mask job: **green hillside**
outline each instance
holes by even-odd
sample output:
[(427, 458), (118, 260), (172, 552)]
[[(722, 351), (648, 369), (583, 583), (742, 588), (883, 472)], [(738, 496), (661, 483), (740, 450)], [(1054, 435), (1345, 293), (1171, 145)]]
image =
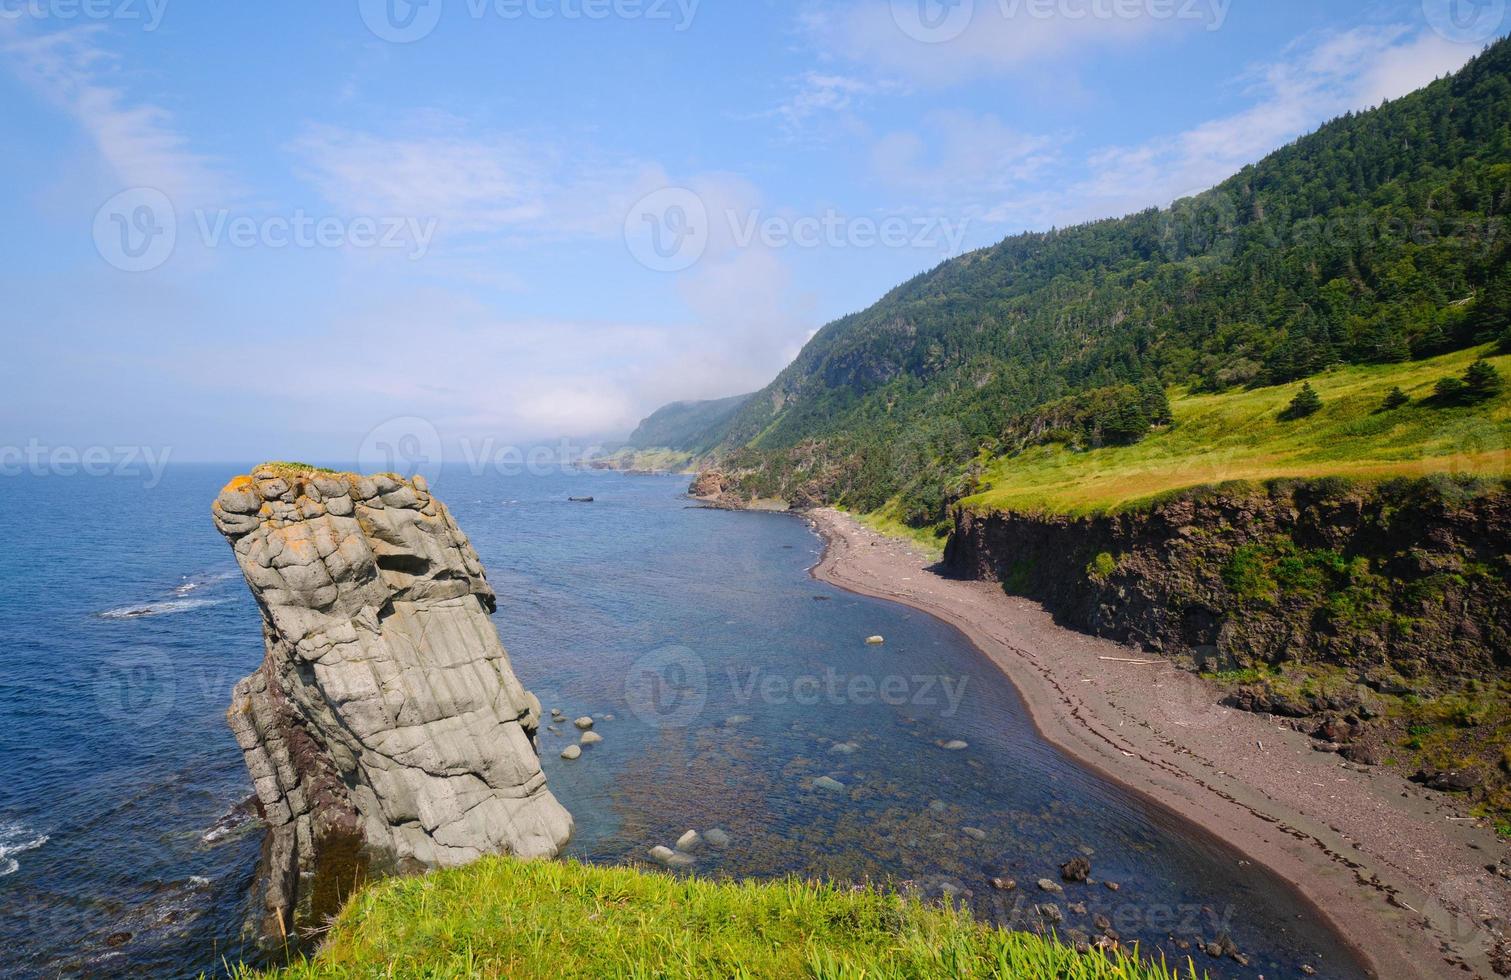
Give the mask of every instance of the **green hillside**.
[[(1462, 376), (1484, 350), (1466, 351), (1406, 364), (1337, 367), (1309, 380), (1323, 407), (1309, 418), (1289, 421), (1282, 416), (1301, 384), (1210, 394), (1178, 393), (1171, 403), (1174, 422), (1135, 444), (1078, 450), (1061, 443), (1033, 446), (1017, 454), (985, 461), (967, 506), (1028, 512), (1085, 513), (1113, 510), (1193, 486), (1294, 477), (1337, 477), (1375, 479), (1441, 474), (1505, 479), (1511, 444), (1511, 391), (1505, 390), (1477, 404), (1443, 404), (1434, 391), (1442, 378)], [(1511, 376), (1511, 355), (1488, 358), (1502, 376)], [(1410, 401), (1387, 410), (1387, 396), (1398, 387)]]
[(664, 449), (693, 453), (707, 452), (721, 441), (729, 421), (751, 396), (743, 395), (718, 400), (678, 402), (663, 407), (642, 421), (629, 438), (628, 445), (637, 450)]
[(876, 892), (794, 881), (766, 883), (717, 883), (617, 868), (493, 858), (462, 869), (385, 881), (361, 892), (340, 916), (317, 958), (274, 974), (285, 979), (414, 976), (440, 978), (489, 976), (571, 978), (632, 977), (746, 978), (983, 977), (1061, 980), (1196, 980), (1198, 973), (1188, 960), (1178, 974), (1117, 952), (1081, 954), (1050, 939), (992, 929), (948, 911)]
[[(808, 502), (837, 502), (863, 512), (902, 499), (909, 522), (922, 527), (944, 520), (947, 504), (964, 492), (960, 471), (981, 453), (1011, 450), (1040, 407), (1081, 396), (1124, 413), (1135, 427), (1098, 423), (1092, 432), (1137, 442), (1141, 417), (1128, 392), (1177, 388), (1188, 416), (1218, 395), (1266, 409), (1291, 384), (1339, 366), (1407, 365), (1502, 338), (1511, 312), (1509, 248), (1500, 228), (1511, 208), (1511, 43), (1503, 40), (1452, 77), (1377, 109), (1340, 118), (1196, 198), (1115, 220), (1017, 237), (945, 263), (892, 291), (873, 307), (825, 326), (781, 375), (723, 424), (715, 454), (746, 491)], [(1177, 425), (1187, 449), (1201, 451), (1201, 429)], [(1321, 460), (1293, 450), (1285, 458), (1298, 469)], [(1132, 496), (1164, 485), (1155, 479), (1125, 488)], [(1310, 425), (1296, 431), (1324, 437), (1327, 431)]]

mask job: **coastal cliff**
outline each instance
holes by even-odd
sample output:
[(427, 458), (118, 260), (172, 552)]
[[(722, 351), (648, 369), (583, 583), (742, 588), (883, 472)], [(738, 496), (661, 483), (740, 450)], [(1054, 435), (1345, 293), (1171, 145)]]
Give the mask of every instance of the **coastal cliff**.
[(557, 854), (573, 832), (572, 817), (549, 792), (534, 746), (541, 705), (520, 683), (489, 619), (497, 601), (473, 546), (422, 478), (368, 477), (271, 464), (228, 483), (212, 507), (215, 524), (228, 540), (262, 613), (266, 655), (261, 668), (236, 686), (228, 717), (255, 786), (259, 810), (269, 827), (259, 877), (264, 935), (278, 936), (333, 915), (351, 889), (370, 873), (463, 865), (491, 852), (538, 858)]
[(945, 556), (946, 569), (959, 576), (1001, 582), (1006, 591), (1040, 601), (1064, 626), (1150, 650), (1227, 683), (1229, 706), (1279, 715), (1320, 741), (1317, 747), (1365, 765), (1393, 763), (1430, 788), (1465, 794), (1511, 832), (1511, 619), (1511, 490), (1505, 483), (1467, 485), (1444, 479), (1357, 484), (1336, 480), (1286, 481), (1191, 490), (1143, 507), (1086, 517), (958, 508)]
[(1355, 486), (1334, 479), (1199, 489), (1141, 508), (1089, 518), (958, 509), (944, 561), (956, 573), (1003, 582), (1012, 591), (1039, 600), (1069, 627), (1192, 660), (1203, 669), (1227, 671), (1286, 661), (1317, 661), (1409, 677), (1493, 677), (1511, 666), (1511, 495), (1504, 487), (1473, 495), (1431, 480)]

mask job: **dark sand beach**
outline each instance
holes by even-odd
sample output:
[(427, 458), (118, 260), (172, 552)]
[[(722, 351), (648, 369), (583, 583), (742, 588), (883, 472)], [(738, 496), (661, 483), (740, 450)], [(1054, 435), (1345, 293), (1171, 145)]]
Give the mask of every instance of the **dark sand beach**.
[(1184, 817), (1290, 881), (1353, 945), (1380, 978), (1494, 977), (1490, 962), (1495, 937), (1481, 923), (1511, 911), (1511, 882), (1488, 871), (1507, 850), (1491, 830), (1470, 819), (1446, 796), (1414, 786), (1393, 770), (1361, 767), (1313, 749), (1313, 740), (1275, 718), (1224, 708), (1214, 684), (1119, 644), (1062, 629), (1036, 603), (1005, 595), (997, 584), (949, 579), (934, 568), (935, 559), (909, 542), (877, 534), (839, 511), (824, 509), (807, 514), (827, 544), (814, 576), (846, 590), (906, 604), (954, 625), (1015, 683), (1043, 737), (1076, 759)]

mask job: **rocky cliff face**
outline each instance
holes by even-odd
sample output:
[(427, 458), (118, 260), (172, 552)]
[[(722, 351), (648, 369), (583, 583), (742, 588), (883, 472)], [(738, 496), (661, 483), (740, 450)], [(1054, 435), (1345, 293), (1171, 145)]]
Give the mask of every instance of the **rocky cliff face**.
[(237, 685), (228, 717), (254, 782), (260, 810), (269, 827), (261, 876), (266, 933), (275, 936), (333, 913), (356, 882), (374, 869), (404, 870), (463, 864), (489, 852), (551, 857), (565, 844), (574, 828), (569, 814), (548, 791), (534, 745), (540, 703), (520, 685), (489, 618), (496, 601), (474, 548), (421, 478), (366, 477), (267, 465), (229, 483), (213, 505), (214, 522), (230, 543), (262, 612), (266, 657), (260, 669)]
[(1470, 494), (1449, 483), (1426, 481), (1357, 488), (1334, 481), (1198, 490), (1147, 508), (1108, 516), (1077, 518), (959, 510), (945, 561), (955, 573), (1001, 581), (1012, 591), (1040, 600), (1068, 626), (1192, 660), (1203, 669), (1224, 671), (1285, 662), (1319, 662), (1404, 677), (1496, 679), (1511, 666), (1511, 494), (1504, 486)]

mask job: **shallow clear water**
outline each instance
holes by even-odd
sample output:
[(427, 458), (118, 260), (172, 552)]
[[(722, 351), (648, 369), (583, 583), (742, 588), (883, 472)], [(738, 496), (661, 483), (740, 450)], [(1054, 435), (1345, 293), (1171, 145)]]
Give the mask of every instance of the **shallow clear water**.
[[(1025, 929), (1046, 922), (1033, 906), (1053, 901), (1065, 918), (1058, 928), (1092, 931), (1092, 916), (1104, 915), (1124, 939), (1183, 956), (1177, 942), (1230, 934), (1251, 965), (1197, 955), (1198, 965), (1221, 977), (1291, 974), (1305, 961), (1332, 978), (1362, 975), (1287, 888), (1138, 799), (1080, 768), (1036, 736), (1013, 687), (952, 628), (903, 607), (847, 594), (810, 579), (820, 543), (796, 518), (690, 509), (680, 479), (585, 473), (513, 478), (455, 470), (432, 482), (480, 552), (500, 600), (495, 622), (523, 682), (568, 718), (593, 714), (604, 740), (570, 764), (557, 757), (576, 730), (543, 731), (540, 747), (553, 790), (578, 819), (572, 855), (599, 862), (643, 862), (651, 845), (672, 844), (686, 829), (725, 829), (732, 845), (698, 852), (698, 873), (767, 876), (789, 873), (904, 883), (934, 897), (955, 889), (982, 916)], [(0, 933), (0, 973), (193, 974), (243, 952), (236, 941), (259, 843), (256, 828), (236, 814), (250, 787), (222, 716), (231, 686), (262, 657), (257, 611), (207, 513), (210, 500), (236, 467), (177, 466), (157, 488), (124, 479), (29, 477), (7, 480), (0, 501), (0, 628), (7, 639), (0, 689)], [(1066, 895), (1044, 895), (1034, 884), (1075, 856), (1089, 856), (1096, 885), (1065, 885)], [(1020, 890), (1003, 896), (987, 885), (1000, 874), (1018, 879)]]

